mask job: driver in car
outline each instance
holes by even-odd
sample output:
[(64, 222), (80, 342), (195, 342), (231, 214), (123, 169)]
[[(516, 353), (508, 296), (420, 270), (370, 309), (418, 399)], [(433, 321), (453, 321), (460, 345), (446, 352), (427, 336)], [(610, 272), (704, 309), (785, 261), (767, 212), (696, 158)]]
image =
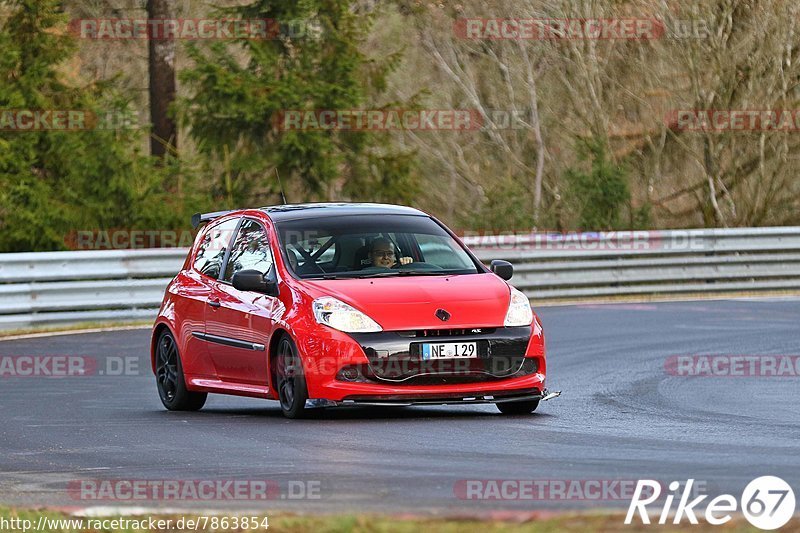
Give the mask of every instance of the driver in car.
[(376, 267), (391, 268), (397, 265), (405, 265), (414, 261), (411, 257), (402, 257), (397, 261), (394, 247), (390, 240), (382, 237), (373, 240), (370, 249), (370, 257), (372, 262), (372, 266)]

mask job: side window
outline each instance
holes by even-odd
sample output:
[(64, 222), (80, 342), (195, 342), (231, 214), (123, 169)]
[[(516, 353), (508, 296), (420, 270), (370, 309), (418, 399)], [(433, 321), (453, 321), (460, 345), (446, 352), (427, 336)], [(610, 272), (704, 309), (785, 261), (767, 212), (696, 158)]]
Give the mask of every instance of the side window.
[(265, 275), (273, 265), (273, 258), (270, 250), (266, 229), (256, 221), (246, 219), (242, 224), (232, 247), (230, 256), (225, 271), (224, 281), (230, 282), (235, 273), (242, 270), (256, 270)]
[(208, 229), (203, 236), (198, 248), (193, 267), (200, 273), (213, 278), (218, 278), (220, 273), (225, 254), (237, 225), (240, 219), (233, 219), (217, 225)]

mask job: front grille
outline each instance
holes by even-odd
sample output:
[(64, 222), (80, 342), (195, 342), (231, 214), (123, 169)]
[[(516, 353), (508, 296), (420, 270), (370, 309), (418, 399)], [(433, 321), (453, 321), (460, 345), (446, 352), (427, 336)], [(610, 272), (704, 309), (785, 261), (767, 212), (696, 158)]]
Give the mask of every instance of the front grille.
[(401, 336), (410, 338), (429, 337), (446, 337), (470, 335), (484, 335), (493, 334), (496, 330), (496, 328), (463, 328), (459, 329), (430, 329), (406, 331), (402, 331), (396, 332)]
[[(361, 345), (369, 365), (363, 365), (355, 379), (402, 385), (439, 384), (481, 382), (504, 379), (538, 372), (538, 359), (526, 359), (525, 355), (531, 332), (529, 327), (514, 328), (478, 328), (432, 329), (351, 334)], [(422, 345), (429, 342), (476, 342), (477, 358), (422, 360)]]
[(478, 383), (528, 375), (538, 371), (538, 359), (519, 357), (511, 358), (499, 357), (490, 359), (477, 359), (430, 361), (420, 361), (407, 358), (393, 358), (381, 360), (371, 359), (368, 365), (357, 366), (359, 376), (367, 381), (388, 382), (399, 385), (424, 385)]

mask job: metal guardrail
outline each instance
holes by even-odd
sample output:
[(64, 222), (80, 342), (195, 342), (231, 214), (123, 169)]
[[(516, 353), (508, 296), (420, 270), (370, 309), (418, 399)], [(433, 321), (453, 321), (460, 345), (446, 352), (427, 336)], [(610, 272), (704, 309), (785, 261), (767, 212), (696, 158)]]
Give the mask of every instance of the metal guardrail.
[[(512, 283), (534, 300), (545, 298), (588, 298), (602, 296), (800, 289), (800, 227), (628, 232), (467, 236), (464, 240), (487, 265), (493, 259), (505, 259), (514, 263), (515, 273)], [(15, 329), (66, 323), (154, 318), (168, 282), (180, 268), (187, 253), (187, 249), (152, 249), (148, 250), (125, 250), (0, 254), (0, 329)]]
[(187, 249), (153, 249), (146, 250), (86, 251), (0, 254), (0, 329), (14, 329), (82, 322), (99, 322), (153, 319), (160, 305), (166, 286), (181, 267), (187, 253)]
[(479, 258), (486, 262), (496, 258), (503, 258), (515, 264), (515, 274), (512, 283), (532, 298), (586, 298), (600, 296), (777, 290), (800, 289), (800, 227), (759, 228), (592, 233), (467, 237), (464, 241), (476, 251)]

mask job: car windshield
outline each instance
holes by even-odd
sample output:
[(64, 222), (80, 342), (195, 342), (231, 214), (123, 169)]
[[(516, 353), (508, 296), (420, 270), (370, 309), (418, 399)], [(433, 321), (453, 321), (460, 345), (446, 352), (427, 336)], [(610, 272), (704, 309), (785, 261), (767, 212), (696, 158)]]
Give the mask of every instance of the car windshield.
[(437, 223), (427, 216), (409, 215), (348, 215), (346, 216), (298, 219), (277, 222), (277, 227), (283, 253), (289, 266), (298, 277), (322, 279), (475, 274), (479, 272), (478, 265), (457, 241)]

